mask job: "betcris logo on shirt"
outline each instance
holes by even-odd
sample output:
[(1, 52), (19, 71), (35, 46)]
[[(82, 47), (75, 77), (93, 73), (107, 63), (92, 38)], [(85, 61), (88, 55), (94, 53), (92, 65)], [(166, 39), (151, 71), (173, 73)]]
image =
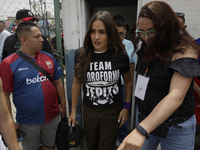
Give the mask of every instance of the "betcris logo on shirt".
[(45, 76), (38, 76), (35, 78), (31, 78), (33, 79), (26, 78), (26, 84), (29, 85), (33, 83), (43, 82), (48, 80), (49, 79)]

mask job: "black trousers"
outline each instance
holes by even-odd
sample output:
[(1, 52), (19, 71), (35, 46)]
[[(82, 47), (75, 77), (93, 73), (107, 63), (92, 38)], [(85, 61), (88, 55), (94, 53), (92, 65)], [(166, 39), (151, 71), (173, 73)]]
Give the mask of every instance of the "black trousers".
[(120, 111), (122, 110), (122, 106), (118, 106), (107, 108), (92, 108), (85, 105), (83, 105), (83, 110), (84, 126), (86, 142), (88, 149), (89, 150), (113, 150), (116, 144), (117, 137), (120, 123), (118, 123), (118, 119)]

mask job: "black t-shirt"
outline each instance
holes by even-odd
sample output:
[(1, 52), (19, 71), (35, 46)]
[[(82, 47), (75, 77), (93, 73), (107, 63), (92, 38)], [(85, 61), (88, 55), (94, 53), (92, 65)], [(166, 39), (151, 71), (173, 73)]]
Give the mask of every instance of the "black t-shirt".
[[(93, 56), (92, 60), (90, 63), (90, 67), (88, 71), (87, 72), (87, 83), (83, 85), (83, 103), (91, 107), (98, 108), (103, 108), (113, 106), (122, 105), (122, 97), (121, 82), (120, 78), (121, 74), (127, 73), (130, 69), (129, 58), (125, 50), (120, 50), (116, 53), (109, 50), (106, 51), (102, 53), (94, 53)], [(79, 54), (80, 50), (75, 52), (75, 63), (77, 63), (77, 61)]]
[[(173, 75), (174, 71), (176, 71), (187, 77), (191, 77), (200, 76), (200, 67), (198, 64), (198, 60), (191, 58), (183, 58), (173, 61), (166, 67), (161, 67), (160, 65), (161, 61), (158, 57), (151, 63), (149, 63), (143, 59), (144, 57), (144, 47), (142, 47), (137, 53), (139, 59), (137, 69), (137, 73), (143, 76), (148, 66), (148, 72), (147, 70), (146, 76), (150, 78), (148, 84), (145, 95), (144, 100), (144, 101), (140, 99), (137, 97), (135, 97), (140, 113), (144, 114), (145, 116), (149, 115), (156, 105), (168, 94), (170, 86), (171, 79)], [(192, 116), (194, 114), (195, 102), (193, 94), (193, 85), (194, 81), (192, 81), (183, 102), (179, 108), (167, 119), (173, 119), (173, 118), (185, 116), (186, 117)]]
[[(13, 34), (7, 37), (4, 43), (3, 51), (2, 56), (2, 60), (11, 54), (19, 50), (21, 46), (21, 44), (18, 38), (16, 33)], [(42, 36), (43, 40), (44, 40), (42, 50), (51, 54), (52, 54), (52, 50), (51, 47), (49, 43), (44, 36)]]
[[(56, 42), (57, 44), (56, 40), (56, 36), (55, 36), (51, 39), (50, 43), (51, 42), (55, 50), (56, 48), (57, 50), (57, 46)], [(64, 44), (63, 37), (61, 37), (62, 50), (64, 53)]]
[[(52, 41), (50, 41), (53, 46), (54, 49), (57, 49), (57, 45), (56, 42), (57, 44), (56, 40), (56, 36), (55, 36), (50, 40)], [(62, 55), (64, 58), (64, 44), (63, 37), (61, 37), (62, 51)], [(63, 57), (63, 63), (65, 66), (65, 60)], [(57, 59), (55, 55), (56, 61)]]

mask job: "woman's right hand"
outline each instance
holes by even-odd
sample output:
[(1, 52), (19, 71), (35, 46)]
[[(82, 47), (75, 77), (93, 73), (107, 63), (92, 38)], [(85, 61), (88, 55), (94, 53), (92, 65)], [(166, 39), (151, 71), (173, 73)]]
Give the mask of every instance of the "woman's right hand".
[(135, 129), (128, 135), (127, 135), (123, 141), (120, 146), (117, 150), (125, 150), (123, 149), (128, 150), (140, 150), (145, 140), (145, 136), (144, 136), (140, 133), (139, 132), (137, 129)]
[(71, 126), (72, 125), (73, 127), (76, 123), (77, 124), (79, 123), (75, 120), (76, 118), (76, 111), (72, 111), (68, 119), (68, 125)]

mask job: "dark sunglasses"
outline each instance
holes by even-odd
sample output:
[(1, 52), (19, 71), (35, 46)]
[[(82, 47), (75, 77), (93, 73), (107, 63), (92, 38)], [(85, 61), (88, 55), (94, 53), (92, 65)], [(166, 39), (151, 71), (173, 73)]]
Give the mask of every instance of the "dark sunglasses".
[(184, 18), (185, 16), (185, 14), (183, 13), (176, 12), (176, 15), (181, 18)]
[(125, 34), (123, 32), (119, 32), (119, 36), (124, 36)]

